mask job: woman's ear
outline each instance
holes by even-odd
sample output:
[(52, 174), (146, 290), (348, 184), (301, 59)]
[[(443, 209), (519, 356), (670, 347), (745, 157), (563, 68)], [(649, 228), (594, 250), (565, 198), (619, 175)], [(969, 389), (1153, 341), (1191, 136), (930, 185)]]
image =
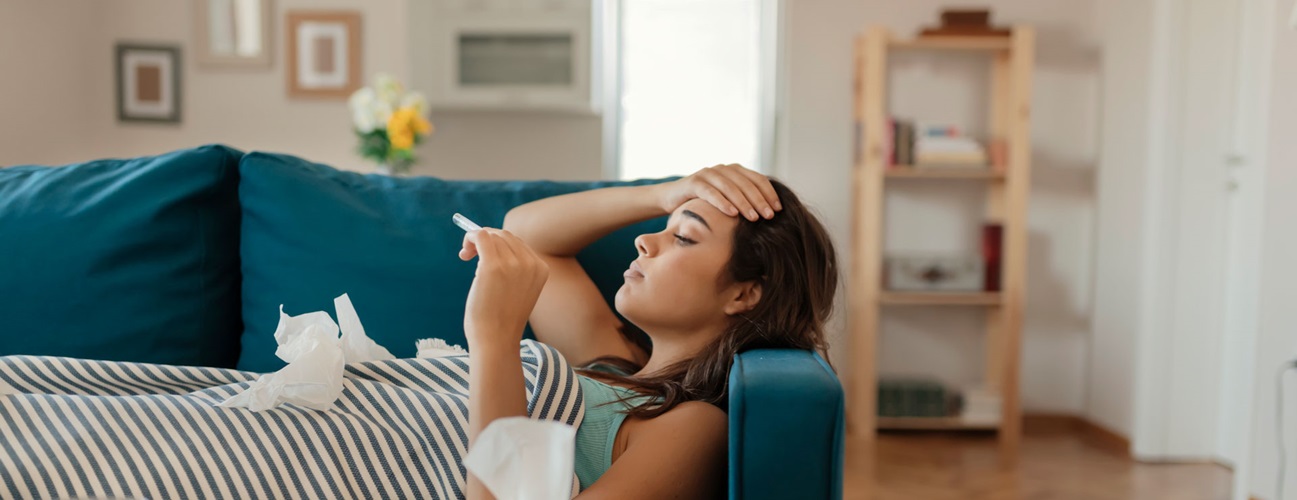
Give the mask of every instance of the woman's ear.
[(728, 315), (732, 315), (744, 313), (753, 309), (759, 303), (762, 293), (762, 286), (756, 281), (751, 281), (734, 285), (737, 289), (737, 294), (724, 306), (724, 312)]

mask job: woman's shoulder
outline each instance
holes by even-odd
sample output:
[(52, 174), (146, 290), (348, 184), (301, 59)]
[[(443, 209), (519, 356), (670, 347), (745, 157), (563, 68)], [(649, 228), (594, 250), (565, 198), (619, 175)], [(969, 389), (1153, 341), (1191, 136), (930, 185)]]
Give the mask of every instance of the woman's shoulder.
[(712, 404), (700, 401), (688, 401), (679, 404), (662, 414), (653, 418), (643, 419), (635, 419), (636, 433), (650, 436), (660, 434), (677, 434), (684, 430), (705, 435), (717, 433), (724, 435), (727, 429), (728, 420), (725, 412)]
[(714, 405), (701, 401), (688, 401), (679, 404), (659, 417), (670, 417), (693, 424), (710, 424), (719, 427), (723, 430), (727, 425), (728, 420), (727, 415), (724, 411)]
[(689, 448), (691, 454), (723, 451), (727, 439), (727, 418), (725, 413), (713, 405), (699, 401), (690, 401), (679, 404), (661, 415), (650, 418), (627, 417), (615, 439), (613, 453), (613, 461), (630, 447), (654, 449), (669, 454), (680, 451), (678, 447)]

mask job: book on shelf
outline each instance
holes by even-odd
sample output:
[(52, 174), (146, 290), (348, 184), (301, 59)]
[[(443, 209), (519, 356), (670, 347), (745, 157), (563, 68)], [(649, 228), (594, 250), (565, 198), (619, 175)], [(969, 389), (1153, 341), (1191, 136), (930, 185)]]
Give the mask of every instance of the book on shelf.
[(956, 137), (961, 137), (964, 135), (957, 126), (948, 124), (932, 123), (925, 123), (919, 125), (917, 133), (920, 137), (925, 138)]
[(922, 136), (917, 139), (915, 146), (916, 153), (920, 154), (927, 153), (980, 153), (984, 155), (985, 151), (981, 144), (971, 138), (965, 137), (934, 137)]
[(899, 165), (907, 165), (913, 162), (915, 135), (915, 127), (912, 122), (889, 116), (886, 131), (884, 145), (886, 149), (885, 164), (889, 169)]
[(877, 399), (877, 415), (881, 417), (919, 417), (938, 418), (954, 415), (956, 406), (956, 396), (942, 384), (936, 381), (924, 378), (908, 378), (888, 377), (879, 381)]
[(939, 166), (943, 167), (984, 166), (989, 162), (985, 148), (973, 138), (962, 135), (961, 131), (956, 126), (925, 124), (922, 128), (914, 147), (915, 148), (915, 166)]
[(896, 156), (896, 162), (892, 165), (910, 165), (914, 163), (915, 128), (912, 122), (900, 120), (897, 126), (897, 138), (896, 145), (898, 152)]
[(984, 167), (991, 163), (986, 148), (973, 138), (966, 136), (960, 128), (954, 125), (934, 123), (925, 123), (917, 124), (913, 121), (890, 116), (885, 126), (884, 142), (885, 154), (883, 158), (888, 169), (900, 166), (910, 166), (919, 168), (932, 167)]
[(995, 222), (988, 222), (982, 225), (982, 254), (985, 276), (984, 280), (985, 291), (996, 292), (1001, 291), (1001, 279), (1003, 235), (1003, 225)]
[(961, 402), (960, 415), (962, 421), (967, 424), (997, 424), (1002, 418), (1002, 402), (1000, 396), (992, 391), (981, 387), (964, 390), (959, 398)]
[(894, 117), (887, 117), (883, 132), (883, 160), (885, 168), (890, 168), (894, 163), (894, 158), (896, 154), (896, 136), (895, 131), (897, 122)]

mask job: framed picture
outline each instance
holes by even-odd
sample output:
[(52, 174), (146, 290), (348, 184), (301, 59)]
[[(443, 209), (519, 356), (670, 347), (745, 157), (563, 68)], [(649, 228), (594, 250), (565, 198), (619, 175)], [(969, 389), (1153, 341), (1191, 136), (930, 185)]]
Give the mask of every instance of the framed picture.
[(290, 97), (333, 98), (345, 99), (360, 86), (361, 62), (361, 15), (354, 11), (288, 11), (286, 33), (288, 60), (287, 69), (288, 93)]
[(179, 123), (181, 119), (181, 74), (182, 67), (180, 46), (125, 43), (118, 43), (115, 48), (116, 64), (117, 109), (119, 121), (165, 122)]
[(198, 0), (195, 6), (194, 14), (197, 54), (196, 59), (200, 66), (211, 67), (239, 67), (268, 68), (271, 64), (272, 44), (273, 40), (271, 32), (272, 12), (271, 0)]

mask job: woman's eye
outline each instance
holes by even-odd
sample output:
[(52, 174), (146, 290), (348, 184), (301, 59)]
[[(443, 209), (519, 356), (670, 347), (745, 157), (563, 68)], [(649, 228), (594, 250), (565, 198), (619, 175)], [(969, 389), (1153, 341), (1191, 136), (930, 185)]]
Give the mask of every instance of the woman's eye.
[(696, 243), (695, 241), (685, 237), (680, 234), (674, 234), (674, 236), (680, 244), (687, 246)]

